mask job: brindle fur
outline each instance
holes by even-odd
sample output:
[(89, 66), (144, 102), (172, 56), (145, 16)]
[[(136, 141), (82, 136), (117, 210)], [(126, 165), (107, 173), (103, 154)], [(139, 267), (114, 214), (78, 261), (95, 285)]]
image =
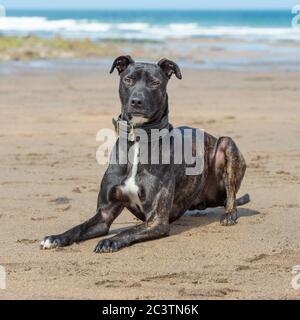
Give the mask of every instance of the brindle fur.
[[(147, 165), (139, 163), (136, 178), (136, 183), (139, 188), (139, 198), (142, 204), (143, 210), (131, 203), (129, 198), (121, 190), (119, 186), (123, 185), (131, 170), (132, 164), (110, 164), (107, 169), (102, 180), (98, 197), (96, 215), (87, 221), (59, 235), (45, 237), (42, 245), (43, 249), (47, 240), (47, 248), (70, 245), (72, 243), (106, 235), (111, 225), (125, 207), (143, 222), (110, 238), (100, 241), (95, 248), (95, 252), (113, 252), (137, 242), (163, 237), (169, 235), (170, 223), (182, 216), (188, 210), (200, 210), (210, 207), (225, 206), (225, 212), (221, 218), (221, 224), (225, 226), (234, 225), (237, 221), (237, 206), (248, 202), (250, 198), (247, 194), (236, 200), (236, 196), (242, 181), (246, 168), (245, 160), (233, 140), (229, 137), (216, 138), (205, 132), (204, 139), (204, 171), (199, 175), (185, 175), (186, 164), (163, 164)], [(122, 104), (122, 114), (127, 121), (134, 112), (133, 108), (137, 105), (136, 101), (130, 105), (131, 98), (136, 97), (141, 103), (139, 113), (143, 112), (143, 116), (147, 118), (149, 123), (158, 120), (169, 111), (166, 87), (169, 78), (174, 74), (181, 79), (181, 74), (177, 65), (171, 61), (164, 59), (157, 64), (136, 63), (128, 56), (122, 56), (115, 59), (112, 69), (117, 68), (121, 77), (119, 91)], [(154, 75), (160, 83), (158, 90), (149, 90), (141, 81)], [(123, 82), (124, 78), (135, 73), (140, 73), (140, 79), (132, 88), (128, 88)], [(128, 148), (133, 145), (129, 141)], [(183, 132), (183, 127), (179, 129)]]

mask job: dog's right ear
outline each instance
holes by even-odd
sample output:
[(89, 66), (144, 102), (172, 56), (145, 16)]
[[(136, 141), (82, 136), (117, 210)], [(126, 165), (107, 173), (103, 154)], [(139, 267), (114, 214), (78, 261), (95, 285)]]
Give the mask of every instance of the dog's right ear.
[(125, 70), (128, 66), (129, 64), (133, 64), (134, 62), (134, 60), (128, 55), (126, 56), (120, 56), (115, 59), (110, 70), (110, 74), (111, 73), (113, 72), (115, 68), (117, 69), (119, 74)]

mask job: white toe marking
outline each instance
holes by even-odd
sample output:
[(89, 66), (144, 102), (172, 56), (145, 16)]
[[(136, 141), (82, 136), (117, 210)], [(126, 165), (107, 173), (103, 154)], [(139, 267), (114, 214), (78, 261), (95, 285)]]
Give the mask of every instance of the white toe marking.
[(43, 249), (49, 249), (53, 247), (52, 244), (49, 239), (46, 239), (46, 241), (43, 240), (41, 243), (42, 250)]

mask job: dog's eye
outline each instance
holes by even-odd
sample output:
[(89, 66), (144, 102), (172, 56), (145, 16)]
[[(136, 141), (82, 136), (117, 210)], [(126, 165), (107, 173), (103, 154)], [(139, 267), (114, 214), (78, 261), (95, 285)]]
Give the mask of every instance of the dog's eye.
[(154, 87), (158, 87), (160, 85), (160, 81), (158, 80), (152, 80), (151, 82), (151, 86)]
[(133, 81), (134, 82), (132, 78), (124, 78), (123, 81), (127, 86), (129, 86), (133, 85)]

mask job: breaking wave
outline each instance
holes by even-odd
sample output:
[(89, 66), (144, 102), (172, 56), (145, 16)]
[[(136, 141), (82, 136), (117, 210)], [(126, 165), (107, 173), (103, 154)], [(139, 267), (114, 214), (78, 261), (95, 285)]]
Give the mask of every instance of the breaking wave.
[(193, 38), (236, 38), (245, 40), (249, 39), (276, 40), (287, 40), (300, 41), (300, 29), (289, 27), (282, 28), (276, 27), (258, 27), (236, 26), (202, 26), (198, 23), (173, 23), (157, 24), (138, 22), (115, 23), (111, 22), (103, 22), (95, 20), (81, 19), (68, 19), (52, 20), (42, 17), (4, 17), (0, 18), (0, 34), (5, 35), (36, 35), (46, 37), (60, 36), (67, 38), (90, 38), (95, 40), (100, 39), (117, 39), (140, 40), (164, 40), (170, 38), (176, 39)]

